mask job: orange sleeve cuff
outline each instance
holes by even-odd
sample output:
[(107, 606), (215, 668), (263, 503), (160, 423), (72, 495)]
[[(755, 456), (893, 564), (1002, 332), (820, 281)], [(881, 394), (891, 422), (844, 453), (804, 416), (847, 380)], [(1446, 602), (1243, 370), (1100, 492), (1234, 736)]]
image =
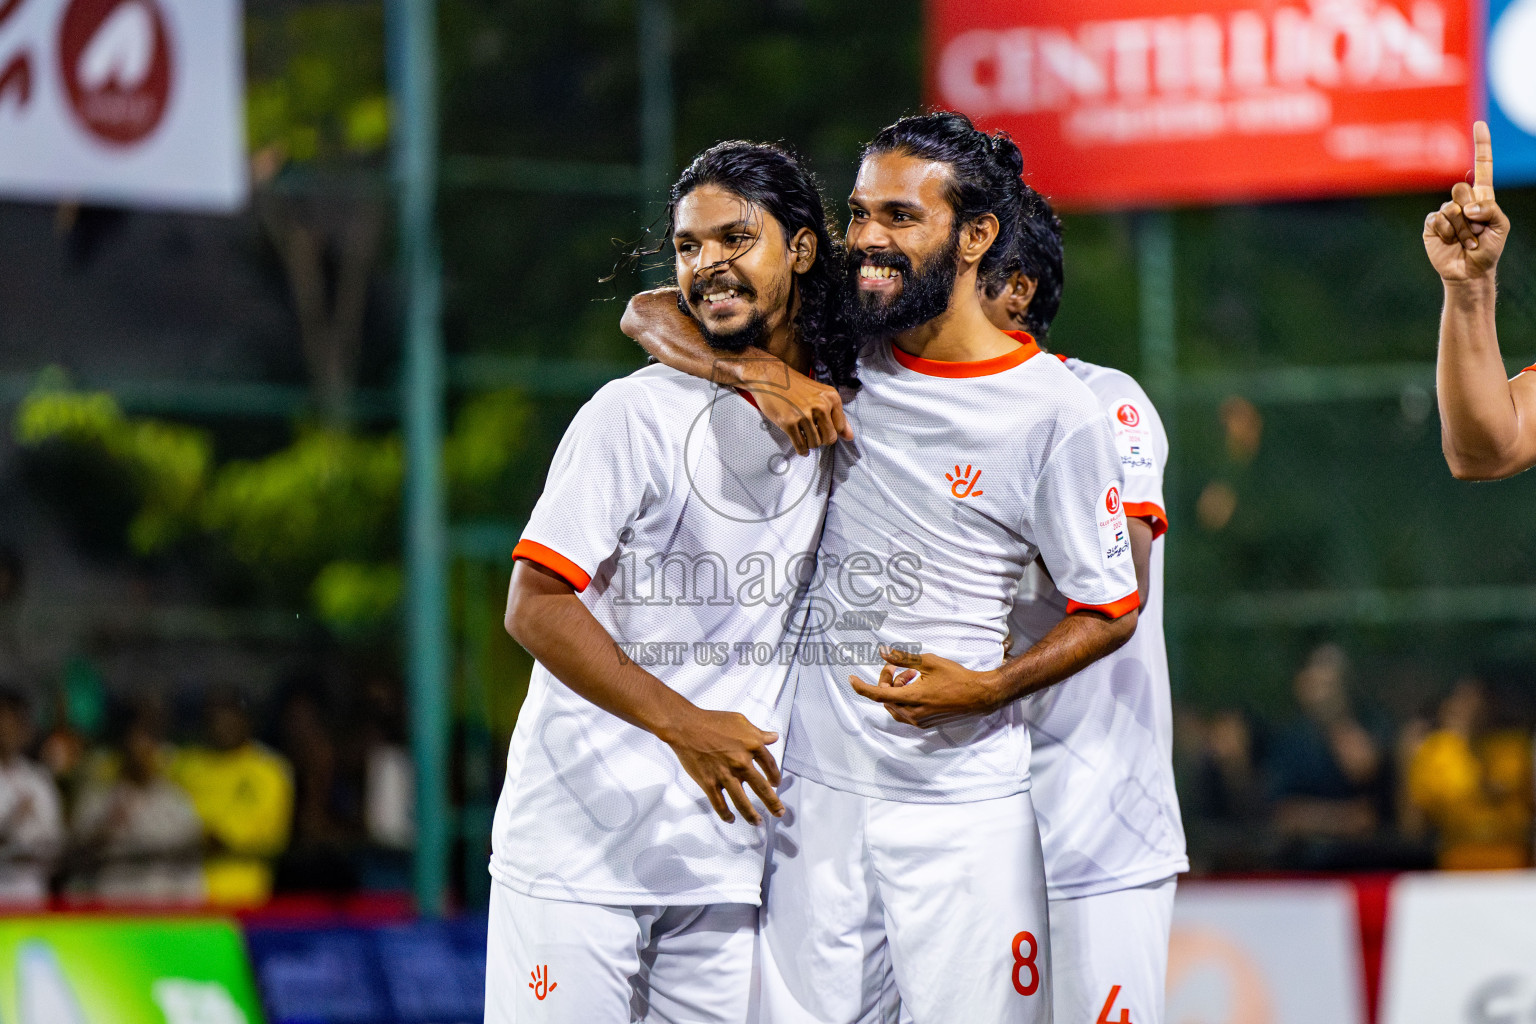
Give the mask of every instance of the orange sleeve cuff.
[(1144, 519), (1151, 521), (1154, 540), (1166, 533), (1169, 525), (1165, 511), (1158, 505), (1152, 502), (1122, 502), (1125, 513), (1128, 517)]
[(1140, 607), (1139, 591), (1133, 590), (1129, 595), (1112, 603), (1104, 605), (1091, 605), (1069, 600), (1066, 609), (1066, 614), (1071, 614), (1082, 611), (1090, 611), (1102, 614), (1112, 619), (1117, 619)]
[(591, 581), (590, 575), (583, 570), (578, 565), (549, 547), (527, 539), (520, 539), (512, 554), (513, 559), (525, 559), (540, 565), (554, 572), (566, 580), (578, 592), (584, 591)]
[(1531, 371), (1536, 369), (1536, 364), (1526, 367), (1520, 371), (1522, 373)]

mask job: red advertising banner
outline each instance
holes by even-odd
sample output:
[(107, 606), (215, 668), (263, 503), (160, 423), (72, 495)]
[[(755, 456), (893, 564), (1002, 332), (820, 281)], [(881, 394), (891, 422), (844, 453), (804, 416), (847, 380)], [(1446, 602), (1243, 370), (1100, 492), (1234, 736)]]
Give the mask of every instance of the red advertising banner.
[(1027, 178), (1039, 190), (1066, 207), (1095, 208), (1332, 195), (1447, 186), (1471, 166), (1470, 127), (1480, 107), (1479, 3), (1465, 0), (928, 0), (929, 102), (968, 113), (985, 127), (1007, 129), (1024, 152)]

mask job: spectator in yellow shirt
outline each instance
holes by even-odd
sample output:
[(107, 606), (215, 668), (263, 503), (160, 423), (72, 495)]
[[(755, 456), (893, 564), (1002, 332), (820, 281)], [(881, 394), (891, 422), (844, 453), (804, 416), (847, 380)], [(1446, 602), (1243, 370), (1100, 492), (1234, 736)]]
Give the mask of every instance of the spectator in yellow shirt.
[(1420, 743), (1408, 766), (1408, 797), (1437, 831), (1440, 867), (1453, 870), (1526, 867), (1530, 862), (1530, 831), (1532, 823), (1531, 765), (1532, 751), (1530, 736), (1520, 729), (1487, 729), (1488, 695), (1483, 683), (1475, 678), (1460, 679), (1439, 707), (1438, 727)]
[(206, 705), (207, 747), (193, 747), (182, 752), (174, 764), (173, 777), (187, 791), (202, 823), (207, 851), (203, 865), (209, 902), (223, 907), (247, 907), (262, 904), (272, 895), (272, 862), (288, 845), (293, 811), (293, 785), (290, 767), (284, 758), (252, 739), (250, 719), (243, 701), (237, 693), (222, 691), (211, 694)]

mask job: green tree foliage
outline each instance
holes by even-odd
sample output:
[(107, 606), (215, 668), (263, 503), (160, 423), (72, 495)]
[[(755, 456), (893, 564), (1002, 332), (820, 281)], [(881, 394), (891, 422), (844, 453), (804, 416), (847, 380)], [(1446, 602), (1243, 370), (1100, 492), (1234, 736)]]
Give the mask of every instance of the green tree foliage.
[(340, 560), (327, 563), (315, 577), (310, 590), (311, 602), (321, 620), (342, 635), (367, 634), (379, 624), (391, 620), (404, 592), (404, 575), (399, 565)]
[[(110, 395), (48, 387), (29, 396), (18, 409), (14, 434), (25, 451), (58, 450), (78, 454), (74, 492), (91, 493), (95, 485), (78, 467), (102, 466), (127, 474), (136, 510), (121, 541), (138, 556), (160, 555), (191, 539), (212, 543), (280, 595), (307, 599), (317, 616), (343, 635), (363, 634), (391, 620), (403, 589), (397, 555), (404, 459), (398, 433), (368, 435), (302, 424), (292, 444), (263, 458), (216, 462), (210, 437), (202, 430), (158, 420), (125, 416)], [(476, 512), (523, 486), (515, 468), (524, 443), (529, 408), (519, 392), (505, 390), (478, 395), (463, 403), (445, 440), (444, 465), (456, 513)]]
[(34, 448), (46, 445), (94, 449), (121, 467), (140, 499), (126, 538), (133, 551), (144, 556), (164, 549), (184, 535), (196, 512), (212, 462), (212, 443), (207, 433), (191, 427), (151, 420), (129, 420), (108, 394), (80, 394), (48, 387), (32, 395), (17, 411), (15, 436), (20, 445)]
[(393, 517), (403, 476), (403, 453), (398, 436), (365, 437), (317, 427), (302, 427), (293, 446), (262, 459), (227, 463), (210, 479), (201, 503), (201, 526), (224, 539), (234, 556), (244, 563), (273, 572), (295, 570), (309, 573), (332, 557), (358, 558), (379, 556), (391, 546)]
[(284, 160), (333, 162), (378, 154), (388, 144), (389, 108), (385, 85), (382, 5), (332, 2), (281, 6), (275, 12), (252, 14), (247, 20), (247, 129), (251, 152), (272, 155), (280, 165)]

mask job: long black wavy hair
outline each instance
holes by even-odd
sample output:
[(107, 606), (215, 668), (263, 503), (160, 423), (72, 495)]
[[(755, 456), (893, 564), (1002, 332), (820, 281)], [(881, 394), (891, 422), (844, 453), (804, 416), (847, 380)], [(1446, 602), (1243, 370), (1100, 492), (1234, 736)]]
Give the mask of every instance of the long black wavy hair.
[(1048, 200), (1025, 182), (1022, 187), (1014, 244), (993, 275), (982, 280), (989, 297), (996, 298), (1014, 273), (1019, 273), (1036, 281), (1036, 289), (1025, 315), (1025, 328), (1039, 340), (1045, 337), (1060, 307), (1064, 286), (1064, 255), (1062, 223)]
[(953, 172), (945, 194), (954, 213), (954, 236), (957, 240), (962, 226), (990, 212), (999, 222), (999, 233), (981, 260), (977, 273), (982, 280), (992, 279), (1013, 248), (1022, 193), (1023, 157), (1009, 136), (1001, 131), (990, 135), (978, 129), (966, 115), (948, 110), (904, 117), (880, 131), (863, 149), (862, 158), (890, 151), (948, 164)]
[(817, 239), (817, 255), (810, 269), (791, 278), (800, 302), (795, 322), (803, 341), (810, 346), (818, 379), (835, 386), (857, 388), (856, 368), (858, 345), (846, 325), (841, 298), (845, 256), (841, 240), (827, 216), (817, 180), (800, 156), (783, 144), (724, 141), (702, 151), (691, 162), (670, 190), (666, 219), (666, 238), (671, 238), (677, 205), (693, 190), (712, 184), (769, 213), (782, 227), (788, 240), (803, 228), (811, 230)]

